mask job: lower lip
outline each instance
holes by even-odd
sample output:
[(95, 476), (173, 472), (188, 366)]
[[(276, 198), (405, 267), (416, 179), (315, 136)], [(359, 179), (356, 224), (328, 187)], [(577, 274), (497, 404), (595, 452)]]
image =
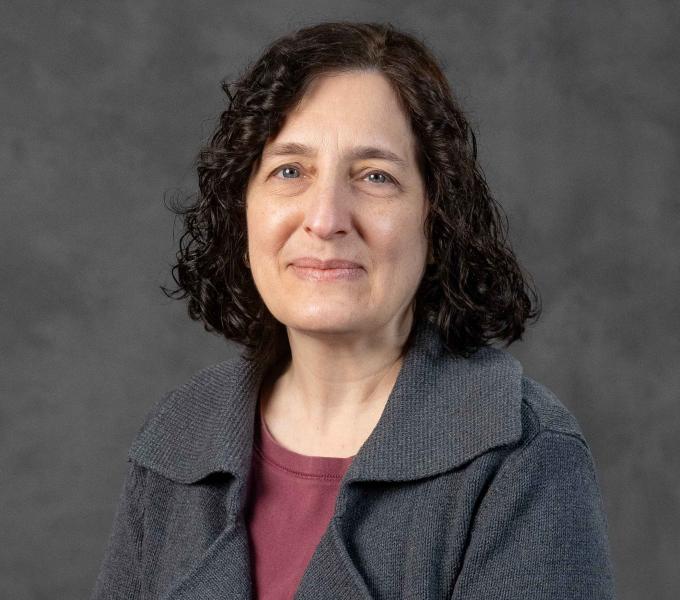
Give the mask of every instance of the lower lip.
[(296, 275), (302, 279), (308, 280), (321, 281), (355, 280), (359, 278), (363, 275), (363, 269), (358, 267), (356, 268), (341, 268), (321, 269), (291, 265), (292, 268)]

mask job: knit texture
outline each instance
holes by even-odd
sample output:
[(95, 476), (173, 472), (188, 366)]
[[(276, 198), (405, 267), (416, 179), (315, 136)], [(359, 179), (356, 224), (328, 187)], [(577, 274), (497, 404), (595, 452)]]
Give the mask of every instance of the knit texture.
[[(417, 322), (412, 341), (380, 419), (342, 478), (333, 515), (302, 577), (295, 599), (484, 599), (607, 600), (615, 597), (606, 521), (593, 457), (577, 421), (548, 388), (522, 374), (521, 364), (507, 351), (485, 346), (468, 359), (447, 354), (433, 324)], [(164, 395), (151, 410), (129, 450), (129, 466), (105, 554), (91, 599), (244, 599), (252, 597), (248, 535), (244, 520), (244, 505), (251, 462), (257, 398), (263, 369), (238, 357), (202, 369), (182, 385)]]
[(309, 562), (334, 513), (335, 503), (341, 480), (354, 457), (332, 457), (300, 454), (284, 446), (273, 437), (261, 413), (259, 427), (256, 432), (245, 519), (249, 535), (251, 555), (251, 579), (254, 593), (259, 600), (276, 600), (293, 597)]

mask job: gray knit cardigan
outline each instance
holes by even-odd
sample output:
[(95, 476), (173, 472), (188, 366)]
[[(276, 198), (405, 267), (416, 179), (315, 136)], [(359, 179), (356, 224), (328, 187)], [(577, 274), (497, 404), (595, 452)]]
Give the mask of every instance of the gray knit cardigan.
[[(433, 325), (417, 322), (413, 339), (380, 420), (353, 460), (341, 483), (333, 515), (302, 577), (295, 600), (365, 599), (546, 600), (602, 600), (615, 598), (606, 520), (592, 455), (576, 419), (547, 388), (522, 374), (521, 363), (505, 350), (486, 346), (466, 360), (446, 352)], [(247, 528), (243, 516), (255, 421), (255, 404), (263, 369), (239, 356), (205, 368), (157, 401), (130, 447), (128, 469), (92, 600), (114, 599), (213, 600), (244, 599), (253, 597)]]

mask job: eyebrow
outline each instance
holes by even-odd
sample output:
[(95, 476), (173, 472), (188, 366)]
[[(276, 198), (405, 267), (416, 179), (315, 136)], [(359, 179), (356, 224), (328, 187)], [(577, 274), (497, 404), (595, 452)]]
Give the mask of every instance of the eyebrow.
[[(374, 146), (367, 146), (363, 145), (354, 147), (348, 152), (347, 156), (350, 160), (375, 159), (380, 159), (390, 161), (401, 167), (405, 168), (409, 167), (407, 161), (388, 149)], [(299, 155), (308, 157), (316, 155), (314, 149), (304, 144), (293, 142), (286, 143), (278, 143), (271, 146), (264, 151), (262, 155), (262, 161), (275, 156)]]

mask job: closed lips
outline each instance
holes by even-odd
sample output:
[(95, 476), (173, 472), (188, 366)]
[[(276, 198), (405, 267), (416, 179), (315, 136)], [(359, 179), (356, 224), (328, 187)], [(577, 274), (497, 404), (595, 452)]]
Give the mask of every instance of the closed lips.
[(340, 259), (334, 259), (322, 260), (311, 257), (303, 257), (292, 262), (293, 266), (318, 269), (343, 269), (362, 268), (359, 264), (354, 262)]

